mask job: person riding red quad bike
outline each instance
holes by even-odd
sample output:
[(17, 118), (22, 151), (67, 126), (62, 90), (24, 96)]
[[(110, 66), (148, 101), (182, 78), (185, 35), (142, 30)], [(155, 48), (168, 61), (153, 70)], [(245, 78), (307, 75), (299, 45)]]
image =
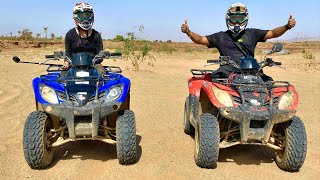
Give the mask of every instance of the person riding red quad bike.
[[(194, 156), (196, 164), (200, 167), (207, 168), (212, 168), (216, 166), (218, 159), (220, 148), (226, 148), (240, 144), (248, 144), (266, 146), (274, 150), (276, 155), (275, 160), (278, 167), (286, 171), (298, 171), (305, 161), (307, 145), (306, 132), (303, 122), (295, 115), (298, 104), (298, 94), (293, 85), (285, 81), (264, 81), (259, 74), (262, 68), (268, 66), (280, 66), (281, 62), (275, 62), (270, 58), (266, 58), (258, 64), (257, 60), (249, 56), (242, 58), (239, 65), (233, 59), (227, 56), (221, 56), (219, 60), (208, 60), (208, 63), (218, 63), (221, 65), (229, 65), (239, 70), (237, 73), (233, 73), (228, 77), (224, 78), (212, 76), (215, 72), (211, 70), (191, 69), (193, 76), (188, 80), (189, 94), (185, 102), (184, 132), (190, 135), (194, 134), (195, 144)], [(270, 53), (282, 51), (282, 44), (276, 43)]]

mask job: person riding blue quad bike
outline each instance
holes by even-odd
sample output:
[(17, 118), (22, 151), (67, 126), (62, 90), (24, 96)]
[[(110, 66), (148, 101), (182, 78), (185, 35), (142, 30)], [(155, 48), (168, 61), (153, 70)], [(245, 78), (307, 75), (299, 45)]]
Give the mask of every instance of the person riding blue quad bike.
[[(73, 11), (73, 19), (75, 23), (76, 27), (69, 30), (65, 37), (65, 47), (66, 55), (70, 57), (75, 53), (83, 52), (87, 52), (92, 58), (101, 51), (103, 50), (103, 44), (101, 36), (99, 32), (92, 28), (94, 21), (94, 15), (93, 8), (90, 4), (83, 2), (79, 2), (74, 6)], [(104, 67), (100, 64), (104, 59), (97, 59), (96, 63), (94, 66), (100, 74), (105, 74)], [(66, 58), (64, 65), (61, 69), (66, 70), (70, 67), (70, 62)]]
[(64, 76), (61, 75), (61, 65), (45, 63), (49, 60), (57, 60), (61, 58), (69, 58), (62, 52), (55, 52), (54, 55), (47, 55), (45, 62), (38, 63), (21, 61), (16, 55), (13, 59), (16, 63), (27, 63), (44, 65), (48, 65), (47, 74), (34, 78), (32, 82), (36, 103), (36, 111), (30, 113), (25, 123), (23, 135), (23, 143), (25, 159), (30, 167), (34, 169), (43, 169), (50, 165), (53, 159), (55, 150), (57, 147), (72, 141), (85, 140), (96, 140), (111, 143), (116, 143), (117, 149), (117, 156), (120, 164), (131, 164), (136, 162), (136, 130), (134, 113), (130, 109), (130, 90), (131, 84), (129, 79), (121, 75), (121, 68), (114, 66), (104, 66), (106, 73), (102, 75), (93, 67), (97, 59), (109, 58), (120, 56), (120, 53), (111, 53), (102, 51), (92, 59), (87, 53), (78, 53), (73, 55), (72, 59), (68, 59), (71, 63)]
[[(76, 4), (73, 10), (73, 16), (76, 26), (67, 33), (65, 40), (65, 46), (66, 52), (56, 52), (52, 55), (46, 55), (46, 61), (40, 63), (22, 62), (19, 57), (14, 56), (13, 60), (18, 63), (26, 63), (48, 65), (47, 74), (34, 78), (32, 82), (36, 103), (36, 110), (29, 115), (25, 123), (23, 137), (23, 143), (25, 159), (30, 167), (34, 169), (43, 169), (50, 165), (53, 160), (55, 149), (59, 146), (71, 141), (86, 140), (97, 140), (109, 143), (116, 143), (117, 149), (117, 156), (120, 164), (132, 164), (136, 162), (136, 129), (134, 112), (130, 110), (130, 89), (131, 85), (130, 80), (122, 75), (119, 67), (101, 65), (103, 58), (110, 58), (122, 55), (119, 53), (112, 53), (103, 51), (103, 46), (102, 39), (99, 33), (92, 28), (94, 20), (93, 8), (87, 3), (80, 2)], [(45, 63), (50, 60), (58, 60), (63, 58), (65, 61), (64, 65), (49, 64)]]

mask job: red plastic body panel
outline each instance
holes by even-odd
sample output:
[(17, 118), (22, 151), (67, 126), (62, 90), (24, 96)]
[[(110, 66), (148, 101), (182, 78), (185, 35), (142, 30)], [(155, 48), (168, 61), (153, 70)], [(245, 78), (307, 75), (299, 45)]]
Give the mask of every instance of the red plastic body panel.
[[(203, 91), (205, 92), (212, 103), (212, 104), (218, 108), (221, 107), (225, 107), (225, 106), (219, 103), (216, 98), (212, 90), (212, 86), (215, 86), (222, 90), (226, 91), (229, 94), (235, 96), (240, 97), (239, 93), (235, 91), (228, 86), (224, 85), (218, 83), (210, 82), (210, 75), (212, 74), (205, 74), (207, 75), (195, 76), (194, 76), (188, 79), (189, 94), (191, 94), (200, 98), (200, 94), (202, 90)], [(275, 88), (272, 90), (274, 94), (274, 97), (278, 97), (289, 91), (293, 91), (294, 93), (294, 100), (291, 107), (290, 107), (286, 110), (294, 110), (297, 108), (299, 100), (298, 98), (298, 94), (293, 85), (288, 86), (290, 87), (281, 87)], [(239, 105), (235, 104), (233, 105), (236, 107)], [(266, 109), (262, 109), (260, 110), (264, 110)]]

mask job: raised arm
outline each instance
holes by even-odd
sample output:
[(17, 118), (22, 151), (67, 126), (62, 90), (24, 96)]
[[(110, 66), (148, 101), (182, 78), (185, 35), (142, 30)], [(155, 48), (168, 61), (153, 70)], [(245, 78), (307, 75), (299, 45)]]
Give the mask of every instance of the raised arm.
[(296, 21), (293, 17), (292, 13), (291, 13), (287, 24), (268, 31), (264, 38), (264, 40), (275, 38), (276, 38), (282, 35), (288, 30), (292, 28), (296, 25)]
[(208, 46), (209, 44), (209, 43), (208, 39), (204, 36), (200, 36), (199, 34), (192, 32), (189, 28), (188, 23), (187, 25), (187, 21), (185, 18), (184, 23), (183, 25), (182, 23), (181, 29), (182, 33), (184, 33), (188, 35), (188, 36), (194, 43), (199, 44), (205, 45)]

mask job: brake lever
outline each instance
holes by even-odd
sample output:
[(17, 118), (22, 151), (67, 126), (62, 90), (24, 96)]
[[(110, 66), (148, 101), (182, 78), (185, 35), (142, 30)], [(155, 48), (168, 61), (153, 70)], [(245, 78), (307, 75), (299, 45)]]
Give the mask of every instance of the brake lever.
[(287, 70), (287, 69), (279, 65), (272, 65), (274, 66), (282, 69)]
[(40, 65), (47, 62), (47, 61), (54, 60), (58, 60), (56, 59), (47, 59), (45, 60), (44, 60), (40, 62), (39, 61), (39, 65)]

